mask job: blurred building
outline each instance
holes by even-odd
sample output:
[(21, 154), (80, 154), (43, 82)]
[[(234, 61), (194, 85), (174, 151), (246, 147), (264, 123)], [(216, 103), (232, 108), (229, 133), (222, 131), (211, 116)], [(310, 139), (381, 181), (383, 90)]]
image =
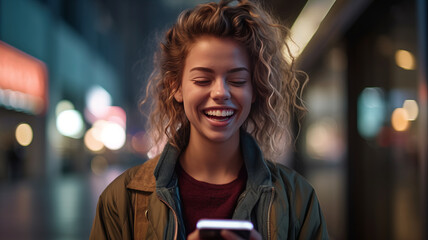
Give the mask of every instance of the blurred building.
[[(309, 110), (301, 125), (296, 123), (297, 152), (286, 162), (306, 177), (316, 189), (332, 239), (428, 239), (427, 176), (427, 6), (425, 0), (276, 0), (261, 2), (290, 28), (297, 47), (291, 49), (298, 58), (298, 67), (308, 73), (310, 79), (302, 96)], [(85, 173), (91, 176), (103, 177), (111, 166), (119, 166), (123, 169), (142, 162), (147, 158), (148, 144), (138, 103), (143, 95), (144, 84), (152, 68), (152, 56), (160, 35), (176, 18), (181, 11), (203, 1), (195, 0), (149, 0), (145, 1), (77, 0), (0, 0), (0, 197), (16, 192), (8, 187), (10, 182), (40, 179), (64, 179), (64, 176)], [(97, 196), (87, 200), (87, 192), (72, 188), (76, 196), (85, 199), (70, 210), (93, 211)], [(86, 235), (93, 215), (83, 212), (71, 221), (75, 230), (84, 225), (82, 235)], [(45, 225), (48, 233), (34, 235), (32, 219), (23, 226), (32, 237), (44, 239), (52, 238), (49, 220)], [(53, 196), (64, 203), (63, 191), (58, 190)], [(67, 229), (71, 220), (65, 217), (67, 225), (58, 227)], [(103, 189), (98, 186), (96, 194)]]
[[(31, 143), (23, 148), (22, 173), (22, 177), (41, 177), (57, 175), (62, 172), (86, 169), (88, 155), (84, 150), (81, 138), (88, 125), (83, 120), (86, 107), (85, 99), (89, 89), (96, 86), (101, 87), (110, 93), (113, 104), (124, 106), (123, 88), (119, 76), (120, 67), (112, 67), (114, 62), (109, 62), (107, 57), (101, 55), (101, 51), (95, 48), (64, 20), (61, 4), (58, 4), (58, 10), (38, 1), (23, 1), (1, 1), (0, 35), (2, 43), (2, 53), (7, 50), (17, 56), (14, 61), (10, 59), (3, 59), (1, 68), (3, 75), (1, 90), (1, 126), (2, 130), (0, 136), (2, 143), (11, 141), (14, 137), (16, 128), (20, 123), (28, 123), (33, 132)], [(32, 110), (20, 106), (20, 102), (26, 101), (30, 103), (34, 101), (27, 92), (20, 89), (20, 85), (26, 85), (29, 89), (39, 85), (43, 90), (43, 109)], [(64, 136), (57, 128), (57, 118), (61, 112), (66, 110), (75, 111), (76, 119), (68, 117), (64, 121), (71, 121), (68, 126), (72, 131)], [(24, 63), (22, 55), (36, 62), (41, 62), (44, 73), (42, 80)], [(82, 14), (82, 18), (90, 24), (86, 25), (97, 37), (101, 38), (100, 33), (92, 26), (94, 21), (90, 17)], [(105, 49), (107, 55), (115, 56), (119, 55), (119, 44)], [(7, 174), (7, 167), (2, 160), (0, 178), (4, 179)], [(60, 102), (66, 100), (71, 104), (63, 109), (57, 107)], [(5, 74), (12, 71), (16, 74)], [(96, 20), (96, 15), (91, 17)], [(5, 85), (8, 81), (10, 86)]]
[[(299, 144), (302, 162), (300, 167), (305, 175), (316, 188), (329, 225), (329, 231), (333, 239), (427, 239), (427, 186), (426, 182), (427, 170), (427, 83), (426, 75), (427, 39), (427, 7), (425, 1), (405, 1), (401, 0), (387, 1), (378, 0), (362, 1), (335, 1), (315, 34), (300, 56), (300, 65), (311, 77), (304, 97), (309, 110), (301, 131)], [(313, 8), (322, 11), (321, 5), (326, 1), (314, 1)]]
[[(12, 166), (23, 178), (54, 177), (70, 172), (84, 172), (92, 168), (104, 167), (108, 164), (134, 164), (143, 161), (146, 157), (144, 131), (144, 121), (139, 110), (138, 102), (143, 95), (144, 83), (152, 68), (152, 58), (156, 43), (156, 35), (175, 19), (180, 11), (196, 3), (176, 3), (168, 1), (121, 1), (97, 1), (1, 0), (0, 5), (1, 77), (0, 84), (0, 143), (0, 181), (11, 177), (12, 165), (8, 163), (7, 152), (17, 148), (15, 133), (19, 124), (27, 124), (31, 132), (31, 139), (29, 143), (20, 147), (20, 164)], [(24, 85), (29, 89), (36, 86), (44, 91), (37, 96), (20, 86)], [(15, 56), (12, 61), (9, 56)]]

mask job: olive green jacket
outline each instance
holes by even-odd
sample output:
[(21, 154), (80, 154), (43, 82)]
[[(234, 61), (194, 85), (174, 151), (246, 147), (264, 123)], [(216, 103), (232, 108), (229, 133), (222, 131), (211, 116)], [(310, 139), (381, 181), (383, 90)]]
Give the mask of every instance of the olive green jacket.
[[(184, 239), (186, 235), (180, 207), (180, 197), (175, 170), (175, 165), (180, 153), (177, 149), (167, 144), (161, 156), (150, 160), (139, 166), (129, 169), (111, 183), (100, 196), (94, 221), (91, 232), (90, 239)], [(232, 219), (243, 219), (252, 221), (255, 227), (264, 239), (328, 239), (327, 228), (314, 190), (303, 177), (287, 167), (264, 160), (257, 144), (250, 135), (241, 131), (241, 148), (245, 163), (248, 176), (246, 188), (239, 198)]]

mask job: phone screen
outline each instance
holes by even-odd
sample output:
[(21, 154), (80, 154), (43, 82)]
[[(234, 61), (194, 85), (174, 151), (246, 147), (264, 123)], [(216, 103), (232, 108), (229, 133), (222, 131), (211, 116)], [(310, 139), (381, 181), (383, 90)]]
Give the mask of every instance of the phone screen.
[(228, 230), (232, 232), (245, 239), (249, 239), (250, 233), (253, 228), (253, 224), (249, 221), (239, 220), (213, 219), (200, 219), (197, 224), (197, 229), (199, 229), (201, 239), (207, 240), (216, 239), (222, 239), (220, 234), (221, 230)]

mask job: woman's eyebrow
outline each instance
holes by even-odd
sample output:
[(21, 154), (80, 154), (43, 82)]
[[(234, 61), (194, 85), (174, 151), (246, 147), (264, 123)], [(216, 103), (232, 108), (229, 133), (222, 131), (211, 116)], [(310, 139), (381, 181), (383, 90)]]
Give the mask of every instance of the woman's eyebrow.
[(213, 72), (215, 71), (209, 68), (201, 67), (195, 67), (191, 69), (190, 70), (189, 72), (195, 71), (199, 71), (211, 73), (215, 73)]
[[(195, 67), (191, 69), (190, 70), (189, 72), (195, 71), (199, 71), (211, 73), (215, 73), (213, 72), (215, 71), (209, 68), (203, 67)], [(239, 68), (234, 68), (227, 71), (227, 73), (233, 73), (241, 71), (244, 71), (249, 72), (249, 70), (245, 67), (237, 67)]]
[(245, 67), (237, 67), (239, 68), (234, 68), (226, 72), (229, 73), (233, 73), (241, 71), (245, 71), (249, 73), (249, 70)]

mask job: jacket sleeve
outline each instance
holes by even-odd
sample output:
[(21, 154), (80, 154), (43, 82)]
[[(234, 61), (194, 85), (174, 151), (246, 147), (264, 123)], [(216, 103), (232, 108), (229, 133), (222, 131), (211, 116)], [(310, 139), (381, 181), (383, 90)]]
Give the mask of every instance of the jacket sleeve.
[(91, 231), (90, 238), (88, 238), (92, 240), (105, 239), (122, 239), (122, 237), (119, 217), (116, 210), (113, 206), (113, 204), (108, 204), (105, 200), (104, 196), (102, 194), (98, 201), (96, 212), (96, 214)]
[(300, 228), (297, 232), (299, 240), (314, 239), (324, 240), (325, 239), (329, 239), (326, 223), (321, 210), (318, 199), (314, 190), (305, 180), (304, 182), (299, 184), (300, 185), (301, 197), (297, 197), (296, 202), (296, 208), (298, 215), (298, 219)]

